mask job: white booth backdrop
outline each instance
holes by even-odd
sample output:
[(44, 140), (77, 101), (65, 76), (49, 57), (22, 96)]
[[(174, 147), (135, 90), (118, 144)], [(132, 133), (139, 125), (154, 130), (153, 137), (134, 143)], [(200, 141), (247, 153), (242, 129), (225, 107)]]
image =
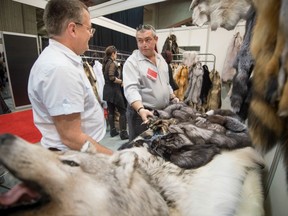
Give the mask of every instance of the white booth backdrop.
[(229, 31), (219, 27), (216, 31), (211, 31), (210, 26), (207, 25), (202, 27), (184, 27), (165, 29), (160, 29), (156, 30), (158, 37), (158, 41), (157, 48), (160, 53), (166, 39), (170, 34), (174, 34), (176, 37), (178, 46), (182, 47), (183, 46), (200, 46), (200, 53), (213, 53), (216, 57), (216, 70), (221, 74), (229, 43), (232, 39), (234, 34), (239, 32), (243, 38), (245, 31), (245, 22), (243, 21), (236, 26), (234, 30)]

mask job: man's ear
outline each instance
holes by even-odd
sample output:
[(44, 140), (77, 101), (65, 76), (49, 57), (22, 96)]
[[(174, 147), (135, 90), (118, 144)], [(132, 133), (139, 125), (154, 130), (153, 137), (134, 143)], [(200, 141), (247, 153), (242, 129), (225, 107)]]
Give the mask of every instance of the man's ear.
[(158, 40), (158, 36), (154, 36), (154, 38), (157, 42)]
[(73, 37), (77, 36), (76, 35), (76, 30), (75, 32), (76, 24), (74, 22), (70, 22), (67, 27), (66, 30), (69, 34), (70, 35)]

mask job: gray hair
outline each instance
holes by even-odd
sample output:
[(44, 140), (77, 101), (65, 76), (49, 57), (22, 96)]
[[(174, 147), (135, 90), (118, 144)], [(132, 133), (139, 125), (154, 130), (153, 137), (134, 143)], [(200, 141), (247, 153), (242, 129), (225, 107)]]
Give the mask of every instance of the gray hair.
[(45, 8), (43, 18), (47, 32), (50, 37), (53, 36), (61, 35), (67, 24), (72, 21), (80, 23), (82, 23), (82, 19), (83, 9), (88, 10), (87, 6), (85, 4), (78, 0), (49, 0)]
[(136, 29), (136, 33), (139, 32), (143, 33), (144, 32), (148, 30), (151, 30), (152, 32), (153, 37), (157, 36), (156, 35), (156, 31), (154, 27), (152, 25), (148, 24), (140, 24)]

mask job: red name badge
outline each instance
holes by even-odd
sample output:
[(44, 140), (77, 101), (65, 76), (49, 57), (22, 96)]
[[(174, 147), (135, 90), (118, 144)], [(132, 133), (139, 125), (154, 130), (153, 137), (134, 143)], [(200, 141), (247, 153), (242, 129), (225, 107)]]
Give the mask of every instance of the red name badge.
[(155, 80), (156, 80), (158, 75), (157, 72), (156, 72), (153, 70), (149, 68), (148, 67), (147, 76), (148, 78), (154, 81)]

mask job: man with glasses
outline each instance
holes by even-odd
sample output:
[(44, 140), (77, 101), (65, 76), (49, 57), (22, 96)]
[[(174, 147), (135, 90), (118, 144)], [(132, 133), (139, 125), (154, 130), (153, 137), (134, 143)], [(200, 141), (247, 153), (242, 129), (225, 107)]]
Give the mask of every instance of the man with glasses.
[(175, 103), (180, 102), (173, 93), (173, 91), (169, 83), (168, 65), (162, 56), (155, 51), (158, 39), (154, 27), (150, 25), (140, 25), (136, 30), (136, 38), (138, 49), (134, 51), (130, 57), (126, 61), (123, 68), (123, 75), (124, 93), (129, 105), (127, 109), (127, 119), (129, 131), (129, 140), (132, 140), (147, 129), (146, 123), (149, 116), (153, 116), (152, 110), (157, 109), (163, 109), (171, 102)]
[(79, 55), (84, 53), (88, 48), (88, 42), (95, 31), (91, 26), (90, 17), (87, 6), (78, 0), (49, 0), (46, 6), (43, 17), (46, 29), (49, 36), (49, 46), (45, 48), (32, 67), (30, 74), (28, 86), (28, 93), (32, 106), (34, 120), (35, 124), (42, 134), (41, 144), (46, 148), (62, 150), (69, 149), (80, 150), (85, 142), (89, 142), (94, 144), (99, 152), (111, 154), (111, 150), (106, 148), (98, 143), (104, 136), (106, 132), (105, 122), (103, 110), (96, 98), (93, 92), (92, 87), (84, 72), (82, 60)]

